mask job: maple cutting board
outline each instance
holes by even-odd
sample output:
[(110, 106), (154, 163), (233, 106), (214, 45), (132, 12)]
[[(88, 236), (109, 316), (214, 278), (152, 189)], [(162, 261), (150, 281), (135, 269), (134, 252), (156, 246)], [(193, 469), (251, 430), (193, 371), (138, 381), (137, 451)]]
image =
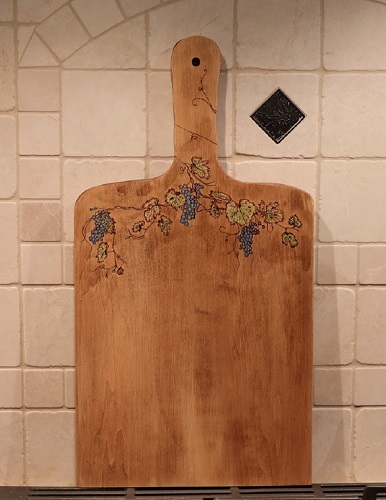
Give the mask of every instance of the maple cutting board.
[(310, 484), (311, 478), (312, 299), (313, 241), (313, 209), (310, 195), (298, 189), (278, 184), (243, 183), (226, 176), (216, 160), (216, 114), (220, 52), (214, 42), (202, 37), (191, 37), (175, 45), (172, 58), (172, 74), (175, 128), (175, 157), (169, 170), (158, 178), (101, 185), (82, 193), (75, 205), (76, 355), (77, 393), (77, 482), (78, 486), (193, 486)]

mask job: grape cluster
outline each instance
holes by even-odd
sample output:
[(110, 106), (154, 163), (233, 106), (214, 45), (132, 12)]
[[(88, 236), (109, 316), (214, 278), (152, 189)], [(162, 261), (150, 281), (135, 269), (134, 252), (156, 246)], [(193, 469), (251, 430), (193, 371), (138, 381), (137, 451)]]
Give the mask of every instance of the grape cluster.
[(110, 213), (103, 210), (100, 210), (93, 215), (91, 219), (95, 221), (95, 225), (91, 232), (89, 239), (94, 245), (100, 240), (102, 240), (106, 232), (109, 233), (114, 233), (114, 220), (110, 217)]
[(186, 184), (179, 186), (180, 190), (184, 195), (186, 200), (182, 208), (182, 212), (180, 220), (180, 223), (185, 226), (189, 226), (189, 220), (195, 219), (196, 213), (199, 207), (198, 199), (200, 198), (200, 192), (204, 186), (198, 183), (193, 183), (193, 189)]
[(248, 226), (244, 226), (240, 234), (237, 239), (239, 240), (240, 244), (240, 249), (244, 251), (244, 256), (247, 257), (253, 253), (252, 250), (253, 237), (261, 232), (260, 231), (255, 223), (251, 222)]

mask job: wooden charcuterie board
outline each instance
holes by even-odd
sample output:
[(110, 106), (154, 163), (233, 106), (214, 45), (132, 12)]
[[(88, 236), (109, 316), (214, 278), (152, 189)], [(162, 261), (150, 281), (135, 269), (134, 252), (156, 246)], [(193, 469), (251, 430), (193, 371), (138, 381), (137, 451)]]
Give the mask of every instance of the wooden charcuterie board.
[(172, 74), (175, 129), (175, 156), (169, 171), (157, 178), (108, 184), (91, 188), (80, 196), (75, 205), (76, 367), (77, 387), (77, 486), (204, 486), (306, 484), (311, 482), (312, 329), (313, 234), (313, 205), (310, 195), (294, 187), (278, 184), (239, 182), (225, 174), (216, 160), (216, 106), (220, 58), (217, 44), (203, 37), (192, 37), (177, 43), (172, 56)]

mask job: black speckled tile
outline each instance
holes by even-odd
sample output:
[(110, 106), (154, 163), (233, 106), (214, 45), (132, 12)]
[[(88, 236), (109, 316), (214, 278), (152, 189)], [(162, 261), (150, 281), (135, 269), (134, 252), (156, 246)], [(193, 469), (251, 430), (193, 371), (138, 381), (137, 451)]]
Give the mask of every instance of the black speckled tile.
[(255, 123), (278, 145), (306, 116), (280, 88), (279, 88), (271, 94), (266, 101), (257, 108), (251, 116)]

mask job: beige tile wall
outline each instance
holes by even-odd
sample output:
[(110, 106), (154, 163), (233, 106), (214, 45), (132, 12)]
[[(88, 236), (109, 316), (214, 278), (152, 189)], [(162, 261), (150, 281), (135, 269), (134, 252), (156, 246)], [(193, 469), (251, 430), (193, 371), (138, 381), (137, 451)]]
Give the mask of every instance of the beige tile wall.
[[(315, 342), (313, 482), (356, 481), (384, 481), (386, 465), (386, 161), (386, 2), (361, 0), (0, 0), (0, 233), (2, 237), (0, 264), (0, 485), (74, 485), (74, 433), (73, 206), (76, 197), (86, 188), (103, 182), (150, 177), (164, 172), (173, 156), (171, 96), (169, 64), (172, 47), (180, 39), (197, 33), (217, 41), (222, 54), (218, 115), (219, 151), (222, 167), (239, 180), (282, 182), (310, 191), (316, 203)], [(278, 85), (306, 112), (306, 119), (277, 146), (248, 117)]]

